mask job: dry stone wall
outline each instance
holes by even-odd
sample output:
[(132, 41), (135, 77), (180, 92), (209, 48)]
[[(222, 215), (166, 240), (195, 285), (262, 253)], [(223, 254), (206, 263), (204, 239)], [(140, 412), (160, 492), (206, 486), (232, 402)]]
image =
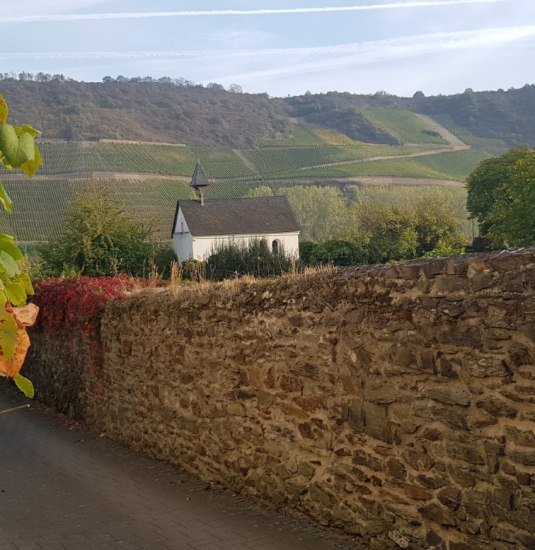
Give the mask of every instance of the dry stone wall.
[[(82, 410), (90, 423), (115, 439), (183, 467), (197, 475), (287, 509), (304, 513), (322, 523), (362, 535), (372, 547), (446, 548), (453, 550), (481, 548), (506, 549), (535, 547), (535, 249), (521, 251), (404, 263), (390, 266), (321, 271), (308, 275), (269, 282), (242, 282), (136, 294), (109, 306), (102, 321), (103, 386), (84, 385)], [(31, 369), (47, 373), (47, 361), (39, 358), (52, 337), (37, 334)]]

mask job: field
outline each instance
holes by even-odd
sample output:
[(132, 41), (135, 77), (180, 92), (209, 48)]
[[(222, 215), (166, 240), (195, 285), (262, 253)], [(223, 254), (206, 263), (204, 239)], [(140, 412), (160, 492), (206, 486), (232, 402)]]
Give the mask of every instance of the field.
[(480, 137), (473, 134), (466, 128), (457, 125), (449, 115), (433, 115), (433, 118), (439, 123), (453, 133), (465, 143), (472, 146), (477, 147), (497, 148), (503, 151), (507, 149), (503, 141), (499, 140), (499, 139), (485, 138)]
[(434, 128), (418, 117), (413, 113), (409, 111), (381, 109), (369, 109), (362, 112), (365, 117), (375, 125), (381, 128), (397, 139), (403, 144), (417, 143), (420, 144), (445, 144), (447, 143)]
[(454, 179), (464, 180), (474, 169), (479, 163), (486, 159), (490, 158), (494, 155), (487, 150), (479, 149), (449, 152), (423, 157), (417, 159), (418, 164), (429, 168), (438, 172), (447, 174)]

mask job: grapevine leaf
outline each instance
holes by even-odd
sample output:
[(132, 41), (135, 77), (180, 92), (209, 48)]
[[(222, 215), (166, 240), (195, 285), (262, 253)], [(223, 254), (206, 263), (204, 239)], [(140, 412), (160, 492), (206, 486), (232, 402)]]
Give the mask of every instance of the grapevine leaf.
[(23, 285), (17, 282), (6, 285), (4, 291), (8, 299), (13, 305), (17, 306), (21, 306), (25, 304), (27, 299), (27, 296)]
[(6, 234), (0, 233), (0, 251), (4, 251), (8, 254), (15, 260), (19, 260), (23, 258), (23, 254), (22, 253), (16, 244), (14, 237)]
[(42, 133), (35, 129), (31, 126), (27, 124), (23, 124), (20, 131), (29, 133), (33, 138), (38, 137), (36, 136)]
[(1, 94), (0, 96), (0, 124), (5, 124), (8, 115), (9, 109), (6, 102), (4, 98)]
[[(7, 297), (4, 291), (4, 290), (0, 290), (0, 306), (4, 306), (7, 302)], [(0, 280), (0, 287), (3, 289), (4, 287), (3, 283)]]
[(16, 161), (18, 149), (18, 138), (15, 129), (12, 125), (8, 124), (3, 124), (0, 128), (0, 150), (2, 150), (8, 163), (12, 166), (16, 166)]
[(16, 128), (9, 124), (3, 124), (0, 129), (0, 149), (2, 150), (9, 165), (13, 167), (18, 167), (28, 161), (33, 161), (35, 157), (35, 148), (34, 139), (32, 133), (27, 131), (22, 128)]
[(37, 145), (34, 143), (34, 158), (25, 162), (25, 163), (21, 164), (20, 167), (28, 177), (33, 177), (37, 171), (37, 170), (42, 164), (42, 157), (39, 150)]
[(29, 132), (23, 131), (20, 135), (18, 139), (18, 145), (17, 154), (14, 166), (19, 167), (23, 164), (29, 161), (33, 161), (35, 157), (35, 145), (33, 136)]
[(20, 269), (14, 258), (3, 250), (0, 253), (0, 271), (2, 267), (8, 277), (13, 277), (20, 274)]
[(17, 338), (18, 326), (13, 316), (3, 307), (0, 310), (0, 344), (4, 357), (8, 360), (13, 359), (17, 345)]
[(27, 273), (23, 273), (18, 277), (18, 282), (23, 286), (24, 290), (28, 296), (32, 296), (35, 294), (33, 286), (30, 277)]
[(12, 213), (12, 202), (8, 195), (7, 194), (3, 186), (0, 181), (0, 203), (3, 207), (6, 212), (10, 214)]
[(28, 398), (32, 399), (35, 394), (34, 387), (31, 381), (18, 373), (13, 379), (16, 385), (21, 392)]

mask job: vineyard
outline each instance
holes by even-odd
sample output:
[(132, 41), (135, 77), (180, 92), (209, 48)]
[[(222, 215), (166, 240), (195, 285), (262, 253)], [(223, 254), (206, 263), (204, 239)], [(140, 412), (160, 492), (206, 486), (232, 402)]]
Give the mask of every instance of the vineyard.
[(145, 144), (110, 142), (43, 142), (39, 144), (43, 158), (43, 166), (39, 174), (50, 176), (68, 174), (85, 174), (95, 172), (109, 172), (188, 176), (193, 172), (196, 160), (195, 154), (190, 148), (179, 146), (156, 144)]
[(422, 165), (418, 159), (387, 159), (368, 162), (358, 162), (334, 166), (328, 166), (281, 173), (277, 177), (284, 178), (304, 177), (309, 178), (343, 178), (363, 176), (367, 177), (374, 176), (443, 179), (452, 179), (452, 175), (437, 171), (429, 167)]
[[(253, 149), (236, 149), (136, 142), (105, 141), (97, 142), (40, 142), (44, 163), (35, 180), (27, 181), (7, 173), (1, 174), (7, 191), (16, 204), (13, 216), (0, 217), (0, 229), (25, 242), (46, 240), (61, 234), (65, 214), (78, 190), (102, 187), (129, 213), (151, 227), (160, 238), (169, 239), (177, 200), (194, 198), (188, 182), (199, 159), (211, 182), (206, 192), (207, 199), (249, 196), (257, 187), (269, 187), (275, 195), (279, 189), (319, 184), (335, 186), (343, 191), (345, 197), (355, 201), (364, 196), (362, 189), (352, 198), (351, 189), (359, 178), (376, 177), (406, 178), (408, 182), (418, 183), (418, 187), (378, 189), (375, 185), (365, 190), (367, 199), (401, 205), (405, 201), (416, 200), (426, 193), (422, 180), (464, 180), (477, 163), (494, 154), (494, 146), (460, 150), (464, 145), (458, 141), (447, 146), (439, 133), (440, 127), (429, 118), (425, 119), (408, 112), (376, 109), (365, 112), (372, 117), (403, 141), (412, 144), (395, 146), (354, 141), (337, 131), (308, 124), (291, 123), (286, 134), (277, 139), (261, 140)], [(449, 204), (454, 204), (458, 216), (468, 232), (463, 191), (461, 186), (452, 190), (444, 188)]]
[(251, 178), (255, 176), (255, 173), (233, 149), (199, 148), (195, 147), (193, 151), (195, 156), (199, 159), (208, 177), (216, 179), (243, 178)]
[(156, 235), (165, 240), (169, 240), (177, 199), (192, 199), (192, 193), (187, 183), (161, 179), (149, 180), (113, 180), (96, 182), (89, 180), (47, 180), (25, 182), (17, 181), (4, 181), (4, 187), (16, 206), (12, 215), (0, 217), (0, 230), (15, 236), (19, 241), (43, 241), (57, 236), (62, 232), (64, 218), (77, 191), (91, 189), (103, 189), (131, 215), (143, 221), (144, 224), (154, 229)]

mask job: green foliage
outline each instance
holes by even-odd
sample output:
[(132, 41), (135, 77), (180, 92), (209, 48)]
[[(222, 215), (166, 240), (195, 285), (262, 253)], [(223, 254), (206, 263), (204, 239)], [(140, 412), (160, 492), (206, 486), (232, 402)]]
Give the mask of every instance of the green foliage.
[(337, 266), (349, 266), (353, 265), (366, 264), (368, 260), (367, 252), (361, 244), (346, 240), (330, 240), (319, 243), (315, 243), (311, 241), (301, 241), (299, 247), (301, 264), (312, 266), (327, 264), (331, 264)]
[[(507, 196), (502, 196), (507, 189), (508, 184), (516, 177), (514, 174), (517, 167), (517, 163), (523, 159), (528, 158), (530, 154), (527, 148), (514, 148), (501, 156), (483, 161), (474, 170), (467, 179), (467, 208), (470, 213), (479, 222), (481, 233), (486, 234), (491, 230), (493, 222), (497, 222), (503, 214), (504, 201), (508, 202)], [(497, 217), (495, 208), (498, 201), (501, 205), (502, 213)]]
[(270, 197), (274, 195), (272, 188), (268, 186), (258, 186), (247, 193), (248, 198), (249, 197)]
[(249, 275), (256, 277), (270, 277), (288, 273), (292, 267), (292, 261), (281, 248), (276, 254), (270, 250), (265, 240), (254, 240), (243, 246), (231, 242), (225, 243), (216, 248), (206, 261), (206, 276), (211, 280), (221, 280)]
[(13, 379), (14, 383), (23, 394), (27, 397), (31, 399), (33, 398), (35, 394), (34, 387), (31, 381), (18, 373)]
[(206, 263), (198, 260), (192, 259), (183, 261), (180, 267), (181, 267), (181, 277), (186, 280), (194, 281), (199, 282), (206, 278)]
[(149, 261), (149, 266), (152, 262), (154, 270), (155, 270), (160, 278), (165, 279), (169, 279), (171, 275), (171, 269), (173, 262), (177, 262), (178, 260), (172, 245), (173, 244), (162, 242), (160, 243), (152, 243), (151, 246)]
[(381, 206), (368, 203), (359, 203), (355, 205), (357, 222), (355, 240), (362, 243), (363, 249), (366, 251), (369, 263), (383, 263), (393, 260), (409, 259), (424, 256), (430, 253), (437, 255), (442, 252), (455, 253), (462, 251), (466, 240), (461, 231), (460, 225), (451, 209), (446, 204), (436, 200), (422, 200), (415, 207), (402, 209), (394, 207)]
[(51, 275), (61, 276), (67, 272), (93, 276), (101, 276), (114, 275), (123, 272), (133, 275), (147, 275), (150, 269), (149, 260), (151, 253), (151, 245), (145, 242), (151, 232), (129, 216), (104, 192), (89, 191), (78, 195), (73, 203), (72, 208), (68, 214), (63, 235), (38, 247), (39, 252), (42, 257), (45, 271)]
[(488, 233), (495, 247), (528, 246), (535, 244), (535, 151), (522, 150), (514, 150), (511, 156), (517, 156), (516, 160), (506, 173), (502, 182), (494, 191), (494, 201), (490, 210), (485, 219), (485, 223), (489, 229)]
[(297, 186), (293, 187), (282, 187), (277, 190), (277, 194), (286, 195), (301, 227), (301, 239), (317, 241), (333, 239), (339, 236), (340, 228), (340, 221), (344, 219), (347, 208), (345, 198), (339, 190), (332, 187), (306, 186)]
[(416, 230), (416, 217), (413, 211), (407, 210), (401, 210), (391, 207), (364, 205), (359, 205), (358, 218), (358, 229), (366, 249), (369, 263), (383, 263), (393, 260), (415, 258), (418, 245), (418, 234)]
[[(23, 328), (24, 324), (18, 321), (13, 307), (19, 307), (25, 305), (28, 295), (33, 295), (33, 288), (27, 272), (24, 258), (13, 237), (4, 233), (0, 233), (0, 342), (1, 356), (0, 375), (14, 378), (16, 385), (29, 397), (33, 397), (33, 387), (31, 382), (18, 374), (29, 344)], [(8, 170), (19, 168), (29, 177), (34, 175), (41, 163), (41, 156), (34, 139), (39, 133), (26, 123), (19, 127), (13, 126), (7, 122), (9, 110), (4, 98), (0, 94), (0, 162)], [(12, 214), (12, 202), (0, 182), (0, 202), (6, 213)]]

